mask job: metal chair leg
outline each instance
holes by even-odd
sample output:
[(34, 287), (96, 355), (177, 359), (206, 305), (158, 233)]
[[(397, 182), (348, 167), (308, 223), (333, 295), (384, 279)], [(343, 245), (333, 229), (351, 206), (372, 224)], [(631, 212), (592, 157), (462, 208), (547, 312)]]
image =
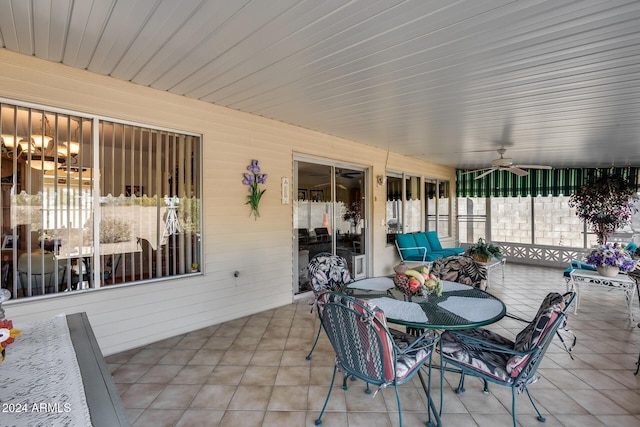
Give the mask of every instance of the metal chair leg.
[(306, 357), (306, 360), (311, 360), (311, 355), (313, 352), (318, 342), (322, 327), (320, 324), (315, 340), (310, 351)]

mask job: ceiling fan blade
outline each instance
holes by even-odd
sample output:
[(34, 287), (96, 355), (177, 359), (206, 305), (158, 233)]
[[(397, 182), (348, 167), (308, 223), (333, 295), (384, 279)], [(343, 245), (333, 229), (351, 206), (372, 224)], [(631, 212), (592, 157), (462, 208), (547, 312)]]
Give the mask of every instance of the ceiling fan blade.
[(539, 165), (513, 165), (512, 167), (528, 169), (544, 169), (549, 170), (553, 168), (551, 166)]
[(492, 167), (494, 168), (490, 168), (483, 173), (475, 177), (475, 179), (479, 179), (487, 175), (488, 175), (494, 171), (498, 169), (499, 168)]
[(508, 171), (515, 174), (519, 176), (527, 176), (528, 174), (528, 172), (515, 166), (512, 166), (508, 168)]
[(488, 167), (490, 168), (485, 168), (469, 170), (462, 172), (461, 171), (461, 175), (464, 175), (473, 173), (496, 169), (492, 167)]

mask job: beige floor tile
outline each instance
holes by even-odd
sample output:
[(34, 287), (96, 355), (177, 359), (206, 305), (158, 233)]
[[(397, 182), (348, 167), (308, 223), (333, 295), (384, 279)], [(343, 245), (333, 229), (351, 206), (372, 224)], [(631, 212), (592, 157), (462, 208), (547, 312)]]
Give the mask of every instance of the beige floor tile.
[(203, 387), (199, 385), (172, 385), (170, 384), (157, 396), (150, 406), (150, 408), (159, 409), (184, 409), (189, 407), (194, 398)]
[(131, 364), (122, 364), (117, 370), (112, 373), (113, 378), (115, 383), (134, 383), (144, 375), (144, 374), (155, 365)]
[(215, 385), (207, 385), (202, 386), (202, 387), (191, 403), (190, 408), (195, 409), (203, 409), (226, 410), (228, 405), (236, 390), (237, 386)]
[(133, 425), (133, 427), (173, 427), (183, 414), (184, 410), (168, 409), (147, 409), (141, 414)]
[(278, 374), (278, 367), (260, 366), (248, 366), (239, 384), (246, 385), (273, 385), (277, 374)]
[(121, 396), (123, 404), (125, 408), (147, 408), (166, 386), (163, 384), (132, 384), (122, 396)]
[(228, 350), (222, 357), (218, 363), (220, 365), (248, 365), (254, 353), (240, 350)]
[(629, 414), (626, 410), (610, 399), (604, 394), (596, 390), (566, 390), (567, 394), (574, 400), (589, 411), (591, 414), (598, 415), (612, 415)]
[(295, 385), (301, 385), (308, 386), (309, 384), (310, 367), (308, 364), (305, 366), (282, 366), (278, 369), (277, 374), (275, 381), (275, 386), (288, 385), (292, 386)]
[(276, 367), (280, 365), (283, 353), (283, 351), (277, 350), (257, 350), (253, 355), (250, 362), (250, 365), (261, 366), (269, 366)]
[(186, 409), (179, 421), (176, 423), (176, 427), (217, 427), (224, 414), (224, 411), (207, 410), (197, 409)]
[(217, 366), (206, 382), (208, 384), (235, 385), (239, 384), (247, 368), (246, 366)]
[(308, 387), (304, 386), (274, 386), (272, 392), (267, 409), (270, 411), (303, 411), (307, 409)]
[(183, 367), (180, 371), (169, 383), (176, 384), (204, 384), (207, 380), (213, 371), (214, 366), (208, 365), (198, 365), (194, 366), (187, 366)]
[(222, 358), (224, 356), (225, 352), (221, 350), (205, 349), (199, 349), (187, 364), (192, 365), (212, 365), (214, 366), (218, 364)]
[(194, 349), (185, 349), (179, 348), (177, 349), (172, 349), (159, 360), (157, 364), (183, 365), (187, 364), (196, 353), (198, 351)]
[[(323, 331), (310, 361), (305, 358), (313, 343), (319, 323), (316, 312), (310, 313), (306, 299), (289, 305), (198, 330), (106, 357), (130, 421), (136, 425), (199, 426), (228, 426), (313, 425), (325, 401), (333, 370), (335, 355)], [(629, 327), (620, 296), (599, 292), (587, 292), (578, 316), (569, 314), (569, 326), (578, 337), (573, 360), (556, 341), (549, 349), (539, 369), (541, 379), (529, 388), (546, 420), (545, 427), (622, 426), (640, 426), (640, 376), (633, 375), (640, 348), (640, 330)], [(443, 426), (511, 426), (511, 392), (509, 388), (491, 384), (491, 395), (482, 394), (482, 381), (467, 377), (465, 394), (454, 393), (460, 376), (447, 372), (444, 383)], [(325, 426), (399, 425), (394, 389), (384, 389), (375, 398), (364, 393), (364, 382), (347, 380), (348, 391), (342, 389), (343, 374), (339, 372), (323, 420)], [(504, 279), (493, 282), (490, 291), (503, 300), (511, 313), (528, 319), (534, 315), (543, 297), (551, 290), (564, 290), (563, 269), (525, 266), (507, 262)], [(427, 417), (424, 393), (417, 378), (400, 387), (404, 426), (424, 425)], [(526, 395), (519, 395), (517, 401), (519, 427), (541, 426)], [(512, 319), (506, 318), (488, 328), (513, 338), (524, 325)], [(440, 382), (436, 371), (432, 377), (432, 393), (435, 403), (439, 404)]]
[(273, 386), (240, 385), (237, 388), (229, 404), (228, 410), (257, 410), (262, 411), (266, 410), (272, 392)]
[(222, 419), (219, 424), (220, 427), (261, 427), (265, 414), (263, 411), (247, 411), (241, 410), (239, 411), (226, 411)]
[(174, 379), (179, 372), (183, 369), (183, 365), (153, 365), (144, 375), (137, 380), (138, 383), (155, 383), (166, 384), (170, 382)]
[(297, 412), (277, 411), (267, 411), (261, 427), (272, 427), (295, 426), (304, 426), (306, 416), (306, 412), (302, 411)]

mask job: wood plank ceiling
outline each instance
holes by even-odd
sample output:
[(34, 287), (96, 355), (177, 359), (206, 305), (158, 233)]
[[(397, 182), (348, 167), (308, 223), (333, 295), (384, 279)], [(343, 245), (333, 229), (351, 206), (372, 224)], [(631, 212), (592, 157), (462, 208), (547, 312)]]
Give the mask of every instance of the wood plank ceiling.
[(520, 0), (460, 1), (444, 0), (384, 1), (294, 0), (0, 0), (0, 46), (9, 50), (285, 122), (459, 168), (485, 167), (497, 156), (496, 149), (504, 147), (517, 164), (548, 164), (555, 167), (640, 165), (640, 2), (627, 0)]

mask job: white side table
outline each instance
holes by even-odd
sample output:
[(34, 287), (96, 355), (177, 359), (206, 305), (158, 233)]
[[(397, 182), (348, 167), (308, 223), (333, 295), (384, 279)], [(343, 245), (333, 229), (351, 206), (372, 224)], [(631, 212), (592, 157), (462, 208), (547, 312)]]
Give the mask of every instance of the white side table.
[(577, 300), (575, 306), (574, 312), (576, 314), (581, 302), (580, 291), (581, 285), (597, 285), (610, 290), (618, 290), (624, 292), (625, 297), (628, 308), (630, 321), (634, 323), (633, 316), (633, 301), (637, 288), (636, 280), (624, 273), (620, 273), (616, 276), (612, 277), (601, 276), (597, 271), (575, 269), (570, 274), (572, 286), (576, 293)]

